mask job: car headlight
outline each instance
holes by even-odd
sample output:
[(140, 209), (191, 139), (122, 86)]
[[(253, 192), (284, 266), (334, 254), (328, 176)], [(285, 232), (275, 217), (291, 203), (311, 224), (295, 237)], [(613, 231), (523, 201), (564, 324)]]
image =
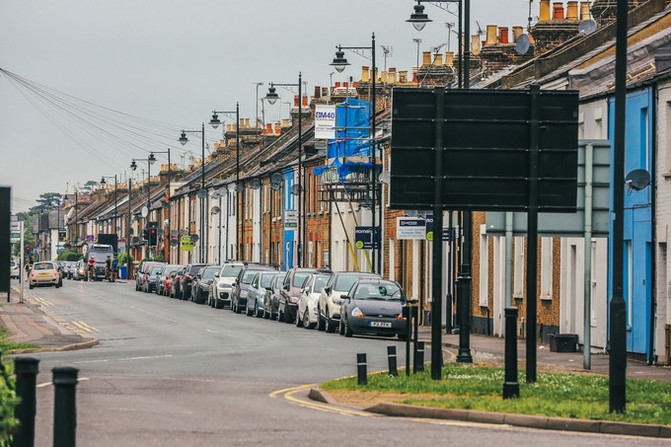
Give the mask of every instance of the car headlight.
[(354, 307), (356, 308), (352, 309), (351, 314), (353, 317), (362, 318), (364, 317), (364, 315), (358, 307)]
[(240, 293), (240, 297), (247, 297), (248, 293), (248, 291), (246, 290), (241, 290)]
[(344, 300), (340, 299), (341, 298), (332, 297), (331, 300), (333, 304), (338, 305), (342, 305), (342, 304)]
[(290, 297), (292, 296), (288, 297), (289, 301), (293, 304), (294, 304), (298, 302), (298, 298), (296, 297)]

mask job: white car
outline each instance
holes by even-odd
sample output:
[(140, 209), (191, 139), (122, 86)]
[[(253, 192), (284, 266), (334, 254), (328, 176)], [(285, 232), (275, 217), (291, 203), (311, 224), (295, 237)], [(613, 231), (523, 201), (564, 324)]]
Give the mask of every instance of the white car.
[(233, 288), (233, 284), (236, 280), (238, 275), (245, 265), (240, 262), (230, 262), (223, 265), (220, 271), (216, 274), (211, 286), (210, 293), (208, 297), (208, 304), (212, 307), (220, 309), (224, 307), (226, 304), (231, 305), (231, 297)]
[(365, 278), (381, 278), (379, 274), (358, 272), (345, 271), (343, 272), (336, 272), (330, 279), (319, 295), (318, 306), (318, 330), (333, 333), (339, 327), (340, 319), (340, 309), (343, 302), (342, 295), (347, 295), (353, 285), (358, 279)]
[(62, 277), (55, 263), (48, 261), (44, 262), (35, 262), (28, 278), (29, 289), (33, 289), (33, 287), (41, 285), (49, 285), (58, 288), (62, 286)]
[(307, 329), (312, 329), (317, 325), (318, 319), (318, 315), (317, 306), (320, 293), (332, 275), (320, 273), (318, 274), (312, 274), (305, 283), (303, 288), (299, 297), (297, 315), (297, 327), (303, 327)]
[(11, 261), (10, 264), (10, 278), (14, 278), (19, 279), (20, 277), (20, 269), (19, 262), (15, 261)]

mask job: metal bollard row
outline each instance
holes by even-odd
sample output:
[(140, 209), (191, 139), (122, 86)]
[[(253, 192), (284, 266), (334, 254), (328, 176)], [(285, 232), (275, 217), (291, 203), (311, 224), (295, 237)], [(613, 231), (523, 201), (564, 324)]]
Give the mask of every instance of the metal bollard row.
[[(55, 391), (53, 434), (53, 447), (74, 447), (76, 443), (76, 390), (78, 371), (77, 367), (56, 367), (52, 369), (52, 381)], [(19, 422), (19, 427), (13, 437), (14, 447), (33, 447), (35, 439), (36, 391), (36, 378), (39, 371), (39, 360), (31, 357), (19, 357), (14, 359), (16, 380), (16, 394), (20, 400), (14, 413)]]

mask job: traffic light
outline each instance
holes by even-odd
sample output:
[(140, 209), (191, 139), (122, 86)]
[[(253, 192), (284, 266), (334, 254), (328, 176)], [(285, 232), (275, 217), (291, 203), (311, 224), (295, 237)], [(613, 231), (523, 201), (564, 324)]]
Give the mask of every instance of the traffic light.
[(150, 228), (149, 231), (149, 245), (152, 246), (156, 246), (157, 244), (157, 229), (155, 228)]
[(149, 231), (148, 229), (144, 229), (142, 233), (142, 236), (145, 241), (149, 244)]

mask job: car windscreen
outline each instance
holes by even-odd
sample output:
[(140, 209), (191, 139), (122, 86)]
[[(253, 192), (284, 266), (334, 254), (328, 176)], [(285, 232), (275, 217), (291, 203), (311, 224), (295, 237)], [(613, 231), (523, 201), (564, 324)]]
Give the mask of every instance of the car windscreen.
[(107, 258), (109, 255), (110, 257), (114, 254), (110, 251), (96, 251), (93, 250), (89, 251), (89, 258), (93, 258), (95, 262), (104, 262)]
[(163, 268), (163, 266), (152, 266), (149, 271), (149, 275), (155, 275), (159, 273)]
[(34, 265), (34, 270), (50, 270), (54, 269), (54, 267), (52, 263), (39, 263)]
[(359, 284), (354, 294), (353, 298), (357, 300), (374, 300), (397, 301), (401, 301), (403, 293), (401, 289), (396, 284), (390, 283), (373, 283), (369, 284), (365, 283), (363, 284)]
[(219, 269), (217, 268), (206, 268), (202, 273), (202, 278), (205, 279), (213, 279), (215, 274), (216, 273), (217, 273)]
[(250, 284), (253, 280), (256, 274), (258, 274), (258, 271), (250, 270), (248, 270), (244, 272), (241, 283), (246, 284)]
[(220, 274), (220, 277), (237, 277), (241, 270), (242, 270), (242, 266), (236, 265), (226, 265), (228, 266), (224, 266)]
[(189, 271), (189, 274), (194, 275), (195, 275), (202, 270), (205, 266), (201, 265), (192, 265)]
[(286, 278), (286, 273), (276, 274), (273, 284), (273, 288), (281, 288), (285, 278)]
[(359, 274), (353, 273), (355, 274), (349, 274), (339, 275), (334, 284), (333, 290), (344, 292), (348, 292), (357, 280), (366, 277)]
[(304, 272), (306, 273), (300, 272), (296, 272), (293, 278), (293, 287), (303, 287), (304, 284), (307, 279), (311, 274), (312, 273)]
[(274, 278), (275, 278), (275, 274), (273, 273), (263, 273), (261, 277), (260, 284), (262, 288), (270, 287)]
[(326, 275), (322, 275), (324, 276), (317, 276), (315, 279), (313, 287), (313, 293), (320, 293), (330, 278), (330, 276)]

